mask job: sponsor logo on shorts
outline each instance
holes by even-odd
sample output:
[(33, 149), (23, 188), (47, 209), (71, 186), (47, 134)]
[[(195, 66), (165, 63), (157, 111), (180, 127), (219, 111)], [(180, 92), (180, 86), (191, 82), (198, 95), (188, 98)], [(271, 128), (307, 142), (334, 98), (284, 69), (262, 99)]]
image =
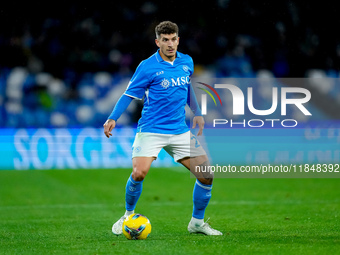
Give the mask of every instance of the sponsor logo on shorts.
[(137, 153), (141, 151), (141, 146), (138, 146), (134, 148), (134, 151)]
[(196, 148), (200, 147), (200, 145), (196, 137), (195, 136), (191, 136), (192, 144), (191, 142), (191, 146), (194, 142), (195, 149)]

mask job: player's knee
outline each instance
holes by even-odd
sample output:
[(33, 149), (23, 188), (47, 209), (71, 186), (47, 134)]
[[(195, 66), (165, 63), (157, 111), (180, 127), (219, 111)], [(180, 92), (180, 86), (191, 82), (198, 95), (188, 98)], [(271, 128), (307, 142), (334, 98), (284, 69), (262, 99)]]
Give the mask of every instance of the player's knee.
[(204, 177), (202, 178), (196, 178), (203, 184), (208, 185), (212, 185), (213, 181), (213, 177), (208, 178)]
[(148, 172), (150, 168), (152, 161), (156, 159), (155, 157), (142, 157), (140, 158), (136, 157), (138, 158), (133, 158), (133, 165), (132, 178), (136, 181), (143, 181)]
[(200, 182), (207, 185), (211, 185), (213, 182), (214, 176), (214, 172), (213, 172), (209, 170), (208, 171), (202, 172), (199, 180)]
[(144, 179), (146, 175), (144, 172), (136, 170), (134, 170), (132, 174), (132, 178), (136, 181), (140, 181), (144, 180)]
[(148, 171), (148, 169), (140, 167), (134, 167), (133, 170), (132, 174), (132, 178), (136, 181), (140, 181), (144, 180), (145, 177)]

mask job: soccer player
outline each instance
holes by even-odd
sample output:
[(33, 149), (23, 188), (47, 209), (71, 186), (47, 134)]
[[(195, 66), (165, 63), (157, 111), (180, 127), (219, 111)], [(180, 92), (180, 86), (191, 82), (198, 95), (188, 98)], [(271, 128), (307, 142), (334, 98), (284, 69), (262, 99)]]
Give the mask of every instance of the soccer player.
[[(178, 162), (190, 170), (191, 165), (193, 170), (197, 166), (203, 167), (209, 165), (206, 153), (195, 137), (190, 131), (185, 121), (185, 107), (187, 102), (195, 115), (193, 119), (193, 127), (199, 126), (198, 135), (201, 135), (204, 127), (204, 120), (200, 112), (197, 101), (193, 94), (190, 78), (194, 70), (193, 60), (190, 56), (176, 51), (179, 44), (178, 25), (169, 21), (163, 21), (155, 27), (156, 37), (155, 42), (159, 49), (156, 53), (140, 63), (130, 81), (124, 94), (120, 97), (108, 119), (103, 126), (105, 135), (110, 137), (118, 119), (133, 99), (141, 100), (144, 96), (144, 103), (141, 117), (138, 122), (137, 132), (132, 149), (132, 158), (133, 170), (127, 181), (125, 194), (126, 212), (112, 227), (112, 232), (117, 235), (122, 234), (122, 225), (125, 218), (134, 213), (134, 209), (142, 191), (143, 181), (149, 170), (152, 163), (157, 157), (162, 148)], [(202, 233), (208, 235), (223, 235), (220, 231), (213, 229), (204, 219), (205, 210), (210, 200), (213, 178), (212, 174), (205, 175), (198, 173), (194, 173), (197, 179), (193, 191), (193, 214), (188, 226), (189, 233)], [(190, 141), (195, 142), (191, 147)]]

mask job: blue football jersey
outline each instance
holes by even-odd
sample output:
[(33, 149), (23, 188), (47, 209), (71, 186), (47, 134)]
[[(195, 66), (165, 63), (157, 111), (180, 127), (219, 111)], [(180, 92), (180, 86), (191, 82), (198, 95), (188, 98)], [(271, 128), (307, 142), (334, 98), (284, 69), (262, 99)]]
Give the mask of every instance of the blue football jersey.
[(189, 129), (185, 121), (185, 106), (187, 102), (189, 87), (191, 83), (190, 78), (194, 70), (193, 59), (188, 55), (178, 52), (173, 63), (164, 61), (160, 55), (158, 50), (155, 54), (140, 63), (131, 79), (127, 88), (124, 94), (137, 99), (142, 99), (144, 96), (144, 104), (141, 117), (138, 122), (137, 132), (147, 132), (167, 134), (180, 134), (188, 131)]

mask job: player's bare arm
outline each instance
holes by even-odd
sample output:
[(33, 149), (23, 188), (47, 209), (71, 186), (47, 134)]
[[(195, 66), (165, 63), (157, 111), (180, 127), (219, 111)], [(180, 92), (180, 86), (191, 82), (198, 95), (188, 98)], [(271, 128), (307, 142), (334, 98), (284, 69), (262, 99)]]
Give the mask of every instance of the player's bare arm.
[(116, 121), (112, 119), (108, 119), (104, 124), (103, 126), (104, 128), (104, 132), (107, 138), (111, 138), (109, 137), (112, 136), (112, 133), (111, 133), (114, 128), (115, 128), (116, 122)]
[(193, 128), (197, 127), (195, 126), (198, 125), (199, 129), (197, 136), (198, 136), (202, 135), (205, 123), (204, 118), (201, 116), (195, 116), (193, 119), (193, 124), (192, 128)]

